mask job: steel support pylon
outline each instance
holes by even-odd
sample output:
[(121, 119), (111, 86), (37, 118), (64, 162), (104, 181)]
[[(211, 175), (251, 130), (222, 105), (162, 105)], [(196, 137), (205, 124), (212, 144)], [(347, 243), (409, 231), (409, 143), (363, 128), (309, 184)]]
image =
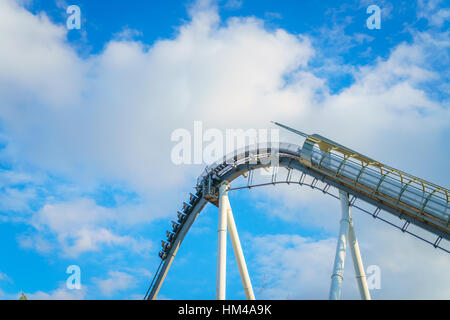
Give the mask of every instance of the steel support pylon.
[(227, 182), (225, 182), (219, 186), (219, 217), (218, 240), (217, 280), (216, 289), (216, 300), (226, 300), (226, 254), (227, 228), (230, 234), (230, 238), (238, 267), (243, 285), (246, 297), (249, 300), (255, 300), (255, 298), (248, 271), (243, 252), (237, 230), (228, 197), (228, 190), (229, 186)]
[(371, 299), (367, 284), (363, 265), (358, 243), (351, 215), (348, 198), (348, 194), (346, 192), (339, 190), (342, 217), (341, 215), (340, 227), (333, 270), (330, 292), (329, 296), (330, 300), (340, 300), (342, 293), (342, 286), (344, 271), (347, 242), (350, 247), (352, 258), (361, 299), (365, 300), (369, 300)]
[(225, 300), (226, 296), (226, 258), (227, 236), (227, 218), (228, 204), (227, 200), (229, 184), (226, 181), (220, 185), (219, 190), (219, 213), (218, 240), (217, 263), (217, 271), (216, 294), (216, 300)]
[(349, 226), (350, 224), (349, 217), (348, 194), (342, 191), (339, 191), (342, 216), (340, 222), (340, 227), (336, 251), (335, 259), (334, 264), (330, 291), (329, 298), (331, 300), (339, 300), (341, 297), (341, 293), (344, 270), (345, 258)]

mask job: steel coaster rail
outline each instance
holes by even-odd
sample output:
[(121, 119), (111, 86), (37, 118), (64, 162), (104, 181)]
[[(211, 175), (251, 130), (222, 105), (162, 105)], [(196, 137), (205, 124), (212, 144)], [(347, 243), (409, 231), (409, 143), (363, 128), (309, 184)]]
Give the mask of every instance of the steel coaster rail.
[[(185, 236), (198, 215), (208, 202), (219, 206), (219, 187), (224, 181), (231, 182), (242, 175), (248, 177), (248, 185), (244, 187), (230, 188), (236, 190), (266, 185), (276, 185), (280, 183), (292, 183), (291, 179), (293, 169), (302, 173), (298, 184), (303, 185), (306, 176), (314, 178), (309, 186), (316, 190), (319, 181), (326, 183), (321, 191), (334, 197), (339, 198), (328, 191), (331, 186), (352, 197), (348, 204), (389, 224), (448, 253), (450, 251), (438, 245), (442, 239), (450, 240), (449, 223), (450, 219), (449, 200), (449, 190), (380, 163), (332, 141), (317, 135), (307, 135), (292, 129), (306, 138), (302, 148), (294, 144), (280, 143), (277, 147), (263, 145), (242, 148), (224, 157), (219, 161), (207, 167), (197, 181), (195, 194), (190, 194), (189, 200), (183, 204), (183, 209), (177, 213), (178, 221), (172, 221), (172, 231), (167, 231), (167, 242), (162, 240), (162, 249), (159, 254), (163, 264), (155, 275), (155, 280), (147, 299), (155, 299), (178, 250)], [(272, 177), (272, 181), (265, 184), (251, 185), (254, 170), (271, 167), (271, 162), (274, 158), (278, 160), (278, 166), (288, 169), (288, 175), (285, 182), (276, 181), (276, 172)], [(407, 230), (411, 223), (434, 234), (438, 237), (434, 243)], [(400, 227), (378, 216), (381, 210), (396, 216), (405, 221), (404, 225)], [(354, 204), (356, 199), (360, 199), (367, 203), (374, 205), (377, 209), (372, 213)]]

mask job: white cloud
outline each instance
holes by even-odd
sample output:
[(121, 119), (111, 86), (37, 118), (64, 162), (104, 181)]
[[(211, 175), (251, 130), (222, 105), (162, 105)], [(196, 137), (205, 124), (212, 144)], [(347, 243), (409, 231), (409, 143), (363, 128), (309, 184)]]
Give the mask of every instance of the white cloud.
[(30, 235), (22, 234), (17, 237), (17, 240), (19, 244), (22, 248), (33, 249), (40, 253), (47, 254), (55, 250), (55, 243), (54, 243), (46, 238), (46, 235), (42, 234), (36, 234)]
[(28, 188), (21, 190), (13, 188), (5, 188), (0, 195), (0, 211), (29, 211), (30, 209), (27, 203), (30, 200), (35, 198), (36, 194), (34, 188)]
[[(189, 128), (195, 119), (210, 120), (211, 126), (238, 125), (234, 120), (237, 113), (247, 109), (246, 114), (256, 114), (259, 122), (267, 125), (265, 113), (273, 114), (272, 101), (284, 104), (294, 97), (290, 92), (278, 91), (283, 85), (282, 77), (300, 66), (305, 67), (313, 51), (307, 38), (299, 38), (282, 30), (271, 32), (264, 30), (262, 21), (252, 18), (230, 19), (225, 27), (219, 27), (217, 13), (208, 10), (195, 11), (192, 22), (181, 27), (175, 40), (160, 40), (150, 48), (136, 41), (110, 41), (100, 55), (80, 60), (64, 40), (64, 30), (49, 23), (45, 17), (38, 18), (15, 6), (5, 4), (2, 12), (11, 16), (19, 16), (14, 21), (2, 19), (3, 30), (18, 28), (13, 37), (7, 31), (1, 33), (12, 49), (4, 53), (8, 65), (3, 68), (0, 77), (8, 87), (16, 90), (25, 101), (17, 101), (5, 93), (8, 104), (0, 116), (8, 123), (7, 130), (13, 138), (12, 148), (20, 155), (46, 168), (70, 174), (72, 178), (95, 177), (125, 180), (147, 192), (179, 184), (186, 169), (170, 165), (170, 132), (177, 127)], [(26, 75), (16, 64), (21, 64), (21, 60), (36, 64), (26, 70), (37, 75)], [(56, 57), (48, 57), (46, 43), (56, 48), (51, 52)], [(15, 41), (21, 41), (29, 50), (23, 50)], [(36, 91), (29, 100), (28, 87)], [(50, 67), (43, 63), (47, 59), (52, 62)], [(29, 46), (27, 36), (35, 39)], [(222, 121), (216, 121), (218, 112), (222, 117)], [(39, 86), (51, 89), (49, 94)], [(288, 114), (296, 109), (289, 107)], [(308, 95), (307, 87), (303, 92)]]
[[(438, 299), (449, 300), (450, 292), (448, 285), (450, 281), (450, 275), (445, 271), (450, 269), (450, 260), (448, 254), (408, 235), (402, 233), (378, 222), (378, 224), (371, 227), (366, 223), (360, 223), (359, 236), (363, 244), (362, 253), (367, 264), (377, 264), (381, 270), (381, 290), (375, 290), (371, 293), (375, 299)], [(371, 231), (376, 227), (376, 232)]]
[(106, 245), (113, 246), (125, 247), (134, 252), (141, 254), (147, 254), (152, 242), (141, 238), (134, 238), (130, 236), (121, 236), (113, 232), (111, 228), (117, 228), (117, 224), (126, 224), (125, 220), (123, 215), (118, 215), (114, 209), (107, 209), (98, 205), (92, 200), (83, 198), (69, 202), (54, 204), (47, 204), (32, 217), (33, 225), (40, 234), (28, 236), (26, 235), (19, 236), (19, 242), (23, 247), (34, 248), (41, 252), (49, 252), (55, 248), (55, 243), (52, 244), (41, 236), (47, 234), (56, 238), (58, 246), (56, 248), (61, 250), (64, 255), (70, 257), (77, 257), (84, 252), (97, 251)]
[[(84, 300), (87, 290), (85, 286), (82, 286), (82, 288), (77, 290), (70, 290), (62, 286), (61, 287), (50, 292), (38, 291), (31, 293), (25, 293), (25, 296), (30, 300)], [(17, 296), (17, 300), (20, 296), (20, 293)]]
[(94, 281), (97, 285), (103, 295), (109, 297), (120, 291), (132, 288), (136, 285), (136, 281), (135, 277), (130, 274), (123, 272), (113, 271), (108, 272), (109, 277), (105, 279), (94, 279)]
[(446, 22), (450, 21), (450, 9), (448, 8), (442, 7), (442, 0), (418, 0), (418, 5), (417, 14), (418, 18), (424, 18), (428, 21), (429, 25), (436, 27), (442, 27)]
[[(14, 112), (19, 110), (9, 109), (8, 105), (14, 103), (29, 103), (44, 104), (45, 108), (65, 105), (69, 101), (79, 101), (80, 87), (79, 87), (83, 66), (74, 51), (65, 44), (66, 30), (61, 26), (59, 27), (51, 23), (45, 13), (35, 16), (20, 7), (13, 1), (1, 1), (0, 8), (0, 41), (6, 50), (2, 50), (0, 54), (1, 67), (2, 71), (0, 75), (0, 88), (2, 96), (9, 99), (3, 101), (5, 105), (2, 109), (3, 116), (6, 111)], [(76, 80), (69, 82), (69, 78)], [(65, 78), (68, 81), (60, 81)]]
[(243, 1), (241, 0), (227, 0), (224, 5), (224, 7), (228, 9), (232, 9), (234, 10), (238, 9), (242, 7)]
[[(40, 290), (33, 292), (24, 292), (24, 294), (28, 300), (81, 300), (85, 299), (87, 291), (87, 286), (83, 286), (79, 289), (70, 290), (65, 287), (65, 283), (60, 283), (58, 288), (47, 292)], [(22, 296), (22, 292), (12, 293), (6, 293), (0, 289), (0, 296), (2, 299), (13, 300), (18, 300)]]
[(0, 272), (0, 281), (3, 281), (12, 282), (12, 281), (8, 276), (7, 274)]
[[(370, 291), (373, 299), (448, 299), (450, 295), (448, 287), (450, 279), (446, 271), (450, 266), (450, 261), (446, 255), (428, 245), (410, 237), (406, 237), (400, 232), (393, 233), (387, 226), (375, 229), (359, 228), (360, 243), (364, 266), (377, 265), (381, 271), (381, 289)], [(251, 275), (256, 294), (259, 290), (257, 284), (264, 280), (264, 285), (261, 298), (274, 299), (328, 299), (332, 269), (336, 247), (336, 239), (314, 240), (295, 235), (275, 234), (266, 236), (254, 237), (249, 252), (255, 256), (250, 262), (255, 265), (256, 274)], [(350, 251), (346, 254), (342, 299), (360, 299), (356, 283)]]
[(115, 34), (114, 33), (114, 38), (118, 40), (132, 40), (133, 38), (142, 36), (142, 32), (139, 31), (139, 30), (128, 28), (130, 27), (123, 27), (121, 31)]
[(335, 250), (336, 241), (333, 239), (321, 240), (316, 242), (306, 238), (296, 235), (269, 235), (254, 238), (252, 242), (252, 250), (255, 250), (256, 255), (253, 262), (257, 265), (258, 275), (254, 281), (264, 279), (265, 283), (261, 293), (261, 299), (327, 299), (333, 260), (333, 254)]
[(65, 233), (69, 233), (73, 230), (92, 227), (104, 219), (107, 219), (110, 213), (107, 209), (97, 206), (93, 200), (89, 199), (80, 199), (71, 203), (53, 204), (46, 204), (35, 217), (35, 226), (38, 228), (43, 225), (47, 226), (50, 230)]
[[(204, 120), (207, 127), (267, 127), (270, 119), (287, 120), (312, 132), (319, 130), (331, 135), (349, 139), (357, 146), (371, 143), (378, 144), (401, 130), (405, 138), (412, 139), (442, 128), (449, 120), (448, 112), (432, 101), (418, 84), (437, 78), (435, 73), (420, 66), (426, 58), (419, 44), (401, 45), (394, 50), (389, 59), (356, 71), (356, 83), (339, 94), (329, 95), (325, 82), (308, 70), (308, 61), (316, 54), (309, 38), (291, 34), (281, 29), (271, 31), (265, 30), (263, 21), (253, 18), (230, 18), (223, 26), (216, 11), (207, 2), (202, 5), (198, 3), (191, 8), (192, 21), (181, 26), (175, 39), (157, 41), (150, 47), (140, 42), (111, 40), (100, 55), (79, 59), (64, 39), (64, 31), (42, 17), (38, 18), (14, 6), (5, 5), (4, 11), (27, 21), (23, 24), (5, 19), (2, 23), (4, 29), (20, 26), (24, 30), (13, 37), (2, 35), (10, 42), (18, 40), (27, 43), (26, 35), (32, 31), (35, 43), (26, 53), (14, 44), (6, 54), (9, 65), (0, 77), (24, 96), (24, 88), (37, 88), (39, 84), (51, 81), (67, 87), (50, 91), (61, 98), (53, 97), (42, 89), (33, 101), (16, 101), (7, 95), (5, 99), (11, 103), (0, 116), (6, 120), (8, 133), (13, 137), (12, 148), (21, 156), (50, 170), (64, 172), (74, 179), (122, 179), (148, 196), (150, 204), (170, 190), (185, 189), (185, 181), (191, 181), (202, 169), (198, 167), (173, 166), (170, 162), (170, 132), (179, 127), (191, 129), (194, 119)], [(32, 54), (38, 62), (46, 49), (45, 42), (55, 47), (50, 73), (42, 62), (30, 69), (46, 79), (25, 76), (13, 66), (24, 59), (31, 63), (26, 54)], [(354, 132), (358, 132), (359, 139), (354, 139)], [(154, 209), (167, 206), (169, 201)], [(285, 75), (292, 79), (286, 83)]]

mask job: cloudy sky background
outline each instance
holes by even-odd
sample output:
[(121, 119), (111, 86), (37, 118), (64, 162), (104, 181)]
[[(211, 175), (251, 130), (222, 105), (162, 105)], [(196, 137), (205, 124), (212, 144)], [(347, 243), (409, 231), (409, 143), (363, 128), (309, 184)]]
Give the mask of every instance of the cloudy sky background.
[[(204, 128), (272, 128), (272, 119), (309, 133), (319, 133), (373, 158), (445, 187), (450, 179), (449, 160), (450, 117), (449, 2), (435, 0), (411, 2), (361, 1), (336, 2), (231, 0), (227, 1), (191, 1), (174, 4), (134, 1), (119, 4), (102, 1), (0, 0), (0, 227), (2, 255), (0, 259), (0, 299), (16, 299), (22, 290), (29, 298), (142, 299), (157, 266), (160, 241), (205, 166), (201, 165), (173, 165), (171, 133), (180, 127), (192, 131), (194, 121), (202, 120)], [(257, 298), (327, 299), (340, 216), (338, 202), (319, 193), (296, 185), (231, 193), (230, 198)], [(381, 271), (381, 289), (370, 292), (377, 299), (431, 298), (450, 299), (450, 256), (354, 210), (353, 214), (365, 266), (378, 265)], [(186, 239), (159, 295), (169, 299), (215, 299), (217, 209), (209, 205), (201, 214)], [(228, 298), (245, 298), (233, 254), (229, 251)], [(81, 6), (82, 23), (81, 30), (66, 30), (66, 7), (72, 3)], [(68, 265), (80, 265), (82, 290), (68, 290), (65, 285)], [(343, 298), (359, 298), (348, 253)], [(366, 8), (373, 3), (382, 9), (381, 30), (368, 30)], [(300, 143), (299, 137), (280, 131), (282, 141)]]

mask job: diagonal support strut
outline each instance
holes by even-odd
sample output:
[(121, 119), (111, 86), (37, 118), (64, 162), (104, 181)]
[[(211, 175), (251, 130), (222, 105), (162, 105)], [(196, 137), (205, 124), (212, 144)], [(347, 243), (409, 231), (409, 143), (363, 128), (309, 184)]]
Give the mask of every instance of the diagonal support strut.
[(255, 300), (255, 297), (250, 279), (246, 263), (240, 241), (234, 219), (229, 201), (227, 197), (228, 207), (228, 222), (227, 220), (228, 229), (234, 252), (241, 278), (247, 300)]

